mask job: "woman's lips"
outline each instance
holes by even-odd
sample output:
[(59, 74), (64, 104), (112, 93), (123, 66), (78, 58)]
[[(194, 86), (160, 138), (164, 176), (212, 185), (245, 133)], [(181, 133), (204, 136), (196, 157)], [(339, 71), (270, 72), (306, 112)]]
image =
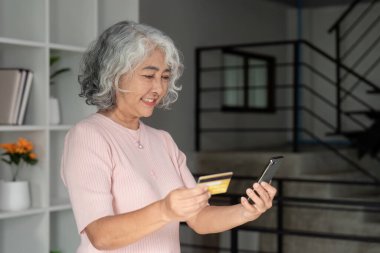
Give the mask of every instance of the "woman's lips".
[(156, 101), (157, 101), (156, 99), (148, 98), (143, 98), (141, 99), (144, 104), (148, 106), (153, 107), (156, 105)]

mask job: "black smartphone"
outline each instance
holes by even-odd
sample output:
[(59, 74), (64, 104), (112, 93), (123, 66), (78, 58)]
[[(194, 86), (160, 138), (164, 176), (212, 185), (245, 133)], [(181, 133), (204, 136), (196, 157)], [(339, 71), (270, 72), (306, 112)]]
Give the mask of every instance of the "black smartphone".
[[(264, 182), (271, 183), (271, 181), (274, 176), (278, 170), (280, 166), (283, 156), (275, 156), (277, 157), (273, 157), (270, 159), (268, 164), (262, 173), (259, 179), (258, 178), (258, 183)], [(248, 197), (248, 201), (250, 204), (254, 204), (254, 202), (249, 198)]]
[(282, 160), (283, 158), (283, 156), (275, 156), (277, 157), (272, 157), (267, 165), (258, 181), (258, 183), (265, 182), (270, 183), (275, 174), (279, 168)]

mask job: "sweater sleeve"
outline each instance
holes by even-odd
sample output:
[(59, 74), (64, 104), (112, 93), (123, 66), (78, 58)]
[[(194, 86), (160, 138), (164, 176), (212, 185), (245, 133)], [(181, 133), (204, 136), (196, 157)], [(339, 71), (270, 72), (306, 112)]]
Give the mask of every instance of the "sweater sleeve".
[(113, 204), (113, 197), (111, 193), (113, 164), (110, 147), (104, 138), (96, 128), (88, 124), (84, 124), (76, 126), (70, 130), (65, 139), (64, 149), (61, 162), (61, 175), (64, 183), (67, 187), (79, 233), (82, 233), (88, 224), (100, 218), (107, 216), (114, 215)]
[(185, 187), (190, 188), (192, 188), (196, 186), (196, 182), (192, 174), (188, 168), (187, 166), (185, 154), (179, 149), (169, 133), (165, 131), (161, 131), (165, 140), (165, 143), (172, 161), (172, 162), (176, 168), (182, 179)]

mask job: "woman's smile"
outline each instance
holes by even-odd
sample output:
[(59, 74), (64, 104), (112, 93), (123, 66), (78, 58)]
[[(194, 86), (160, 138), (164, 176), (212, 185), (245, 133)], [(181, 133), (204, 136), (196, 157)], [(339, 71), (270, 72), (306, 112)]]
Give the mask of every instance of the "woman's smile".
[(157, 99), (149, 98), (142, 98), (141, 101), (146, 105), (150, 107), (155, 107), (157, 103)]

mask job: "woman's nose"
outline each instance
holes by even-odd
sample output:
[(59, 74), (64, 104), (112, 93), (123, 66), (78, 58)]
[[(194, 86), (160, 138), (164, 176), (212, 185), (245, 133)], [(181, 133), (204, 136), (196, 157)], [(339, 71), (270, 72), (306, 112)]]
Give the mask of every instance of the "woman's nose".
[(163, 90), (164, 80), (161, 78), (157, 78), (154, 80), (153, 87), (153, 91), (160, 95), (161, 95), (161, 94)]

